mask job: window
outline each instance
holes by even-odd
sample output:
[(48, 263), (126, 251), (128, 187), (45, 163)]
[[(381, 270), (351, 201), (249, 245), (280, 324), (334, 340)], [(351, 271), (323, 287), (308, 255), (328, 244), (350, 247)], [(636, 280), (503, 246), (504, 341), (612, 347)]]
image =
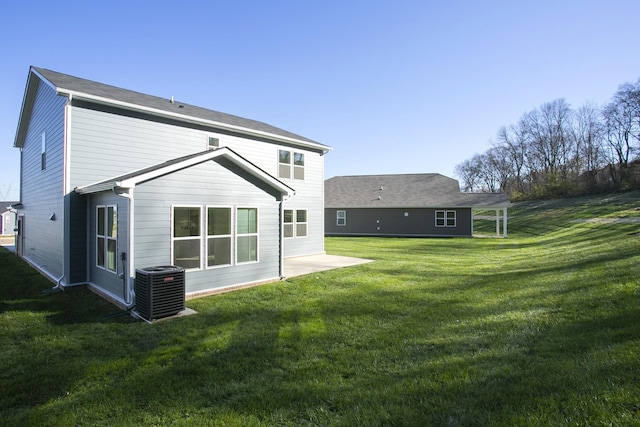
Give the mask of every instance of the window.
[(284, 150), (279, 150), (279, 167), (278, 178), (291, 178), (291, 155), (290, 151)]
[(299, 180), (304, 180), (304, 168), (305, 164), (304, 157), (304, 153), (294, 152), (280, 149), (279, 154), (278, 163), (279, 161), (278, 176), (280, 178), (291, 178)]
[(98, 267), (114, 272), (117, 272), (117, 259), (116, 255), (117, 249), (117, 206), (98, 206), (96, 216), (96, 263)]
[(296, 237), (307, 237), (307, 210), (296, 210)]
[(304, 154), (302, 153), (298, 153), (294, 152), (294, 179), (303, 180), (304, 180)]
[(231, 243), (232, 239), (231, 216), (231, 208), (215, 208), (209, 207), (207, 210), (207, 267), (211, 267), (231, 264)]
[(41, 170), (45, 170), (46, 168), (46, 134), (44, 131), (41, 135)]
[(284, 222), (284, 229), (283, 233), (285, 238), (299, 237), (303, 237), (307, 236), (307, 210), (285, 210), (283, 222)]
[(201, 235), (200, 231), (201, 217), (201, 207), (173, 207), (173, 264), (188, 269), (193, 269), (200, 268), (201, 252)]
[(346, 211), (342, 210), (340, 210), (336, 212), (336, 222), (337, 226), (346, 226)]
[(258, 260), (258, 233), (257, 208), (238, 208), (236, 214), (237, 219), (236, 224), (236, 257), (237, 263), (251, 262)]
[(456, 211), (435, 211), (436, 227), (456, 227)]
[(290, 238), (294, 237), (293, 210), (285, 210), (284, 213), (284, 221), (283, 219), (284, 225), (283, 224), (284, 229), (283, 231), (284, 237), (285, 238)]
[(215, 149), (219, 148), (219, 138), (212, 137), (208, 137), (208, 148), (211, 149)]

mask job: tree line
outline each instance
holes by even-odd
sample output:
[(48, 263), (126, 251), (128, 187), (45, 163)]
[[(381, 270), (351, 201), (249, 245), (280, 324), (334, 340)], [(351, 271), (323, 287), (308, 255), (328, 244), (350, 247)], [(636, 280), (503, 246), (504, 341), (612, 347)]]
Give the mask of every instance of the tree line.
[(565, 99), (556, 99), (522, 115), (517, 123), (499, 128), (491, 147), (482, 154), (477, 154), (455, 166), (455, 173), (462, 182), (464, 192), (507, 192), (512, 200), (518, 200), (568, 196), (634, 188), (640, 188), (640, 79), (635, 83), (622, 84), (609, 102), (603, 106), (588, 103), (577, 109), (572, 109)]

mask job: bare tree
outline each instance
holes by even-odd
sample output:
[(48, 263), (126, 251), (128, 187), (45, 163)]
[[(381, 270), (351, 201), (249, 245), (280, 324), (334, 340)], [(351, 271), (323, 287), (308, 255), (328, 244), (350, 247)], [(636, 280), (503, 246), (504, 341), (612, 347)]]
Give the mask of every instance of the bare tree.
[(468, 192), (472, 192), (477, 190), (480, 180), (480, 169), (477, 163), (477, 154), (472, 159), (468, 159), (461, 163), (455, 166), (455, 175), (459, 177), (462, 181), (463, 191)]
[(633, 85), (627, 83), (620, 86), (618, 91), (614, 96), (612, 101), (604, 107), (602, 113), (605, 136), (610, 148), (608, 154), (609, 168), (612, 178), (618, 185), (622, 185), (627, 179), (629, 162), (637, 149), (635, 145), (640, 139), (640, 125), (639, 121), (640, 115), (640, 110), (636, 104), (635, 99), (636, 90)]
[[(497, 135), (497, 146), (503, 150), (505, 165), (509, 165), (511, 170), (510, 173), (514, 186), (513, 190), (524, 194), (524, 174), (526, 174), (525, 163), (526, 165), (527, 141), (527, 137), (523, 127), (519, 122), (519, 126), (512, 126), (508, 128), (504, 127), (500, 128)], [(509, 190), (505, 186), (505, 191)]]
[(576, 143), (576, 156), (578, 173), (581, 178), (580, 182), (584, 184), (589, 192), (596, 190), (597, 184), (597, 174), (606, 164), (605, 159), (604, 148), (603, 127), (600, 118), (601, 111), (598, 107), (592, 104), (585, 104), (575, 112), (573, 130)]

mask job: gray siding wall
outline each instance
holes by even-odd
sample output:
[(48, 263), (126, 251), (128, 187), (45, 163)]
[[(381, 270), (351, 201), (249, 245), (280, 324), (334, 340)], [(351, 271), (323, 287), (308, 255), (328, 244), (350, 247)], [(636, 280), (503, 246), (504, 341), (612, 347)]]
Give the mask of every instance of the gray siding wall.
[[(342, 209), (326, 208), (325, 213), (326, 235), (367, 235), (432, 237), (441, 236), (445, 237), (466, 236), (471, 236), (471, 208), (420, 209), (416, 208), (361, 209), (349, 208)], [(435, 214), (435, 210), (456, 210), (456, 227), (435, 227)], [(338, 226), (336, 220), (336, 212), (340, 210), (346, 211), (346, 226)]]
[[(89, 282), (93, 285), (100, 288), (105, 292), (119, 299), (123, 300), (124, 290), (123, 278), (119, 275), (123, 273), (126, 275), (125, 267), (120, 259), (120, 254), (128, 252), (128, 200), (122, 197), (116, 195), (111, 192), (104, 192), (83, 197), (88, 197), (88, 222), (89, 246), (87, 263), (89, 272)], [(117, 206), (117, 248), (116, 252), (117, 260), (116, 266), (117, 272), (108, 271), (103, 268), (97, 266), (97, 257), (96, 253), (97, 243), (97, 224), (96, 226), (97, 208), (100, 205), (109, 206), (113, 205)], [(129, 257), (127, 253), (127, 262)]]
[(304, 238), (286, 239), (284, 253), (288, 256), (322, 253), (324, 249), (324, 157), (317, 151), (295, 148), (217, 132), (201, 128), (192, 128), (105, 112), (76, 106), (72, 109), (71, 120), (72, 137), (70, 156), (73, 166), (70, 177), (71, 188), (86, 185), (123, 174), (171, 159), (208, 149), (208, 136), (219, 138), (220, 147), (227, 146), (273, 176), (278, 177), (278, 149), (283, 148), (305, 153), (305, 180), (281, 179), (288, 185), (295, 189), (296, 193), (285, 205), (287, 209), (306, 209), (308, 213), (308, 236)]
[[(41, 82), (37, 89), (34, 104), (21, 155), (21, 200), (23, 207), (20, 213), (24, 215), (24, 238), (23, 257), (45, 273), (54, 279), (61, 278), (63, 271), (63, 244), (64, 208), (63, 204), (64, 188), (64, 113), (66, 98), (57, 96), (54, 90)], [(41, 171), (41, 136), (44, 131), (46, 138), (46, 169)], [(55, 220), (50, 220), (51, 214), (55, 214)]]
[(213, 161), (204, 163), (140, 185), (135, 188), (134, 216), (135, 250), (135, 269), (161, 265), (171, 265), (171, 218), (173, 206), (202, 206), (202, 217), (206, 207), (258, 207), (259, 251), (259, 262), (213, 268), (201, 270), (190, 270), (186, 272), (186, 293), (202, 292), (235, 285), (251, 283), (278, 278), (280, 250), (279, 243), (279, 203), (275, 198)]

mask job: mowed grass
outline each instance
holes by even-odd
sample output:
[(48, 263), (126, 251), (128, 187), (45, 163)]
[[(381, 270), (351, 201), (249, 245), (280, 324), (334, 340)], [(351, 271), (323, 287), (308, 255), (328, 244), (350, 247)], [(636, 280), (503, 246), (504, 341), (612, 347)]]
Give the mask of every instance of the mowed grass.
[(115, 308), (89, 292), (41, 293), (52, 286), (5, 250), (0, 248), (0, 424), (8, 426), (130, 426), (395, 425), (479, 426), (640, 425), (640, 191), (596, 197), (521, 203), (510, 210), (508, 239), (327, 238), (327, 253), (374, 259), (373, 263), (300, 277), (246, 290), (187, 302), (197, 315), (147, 324), (119, 314)]

